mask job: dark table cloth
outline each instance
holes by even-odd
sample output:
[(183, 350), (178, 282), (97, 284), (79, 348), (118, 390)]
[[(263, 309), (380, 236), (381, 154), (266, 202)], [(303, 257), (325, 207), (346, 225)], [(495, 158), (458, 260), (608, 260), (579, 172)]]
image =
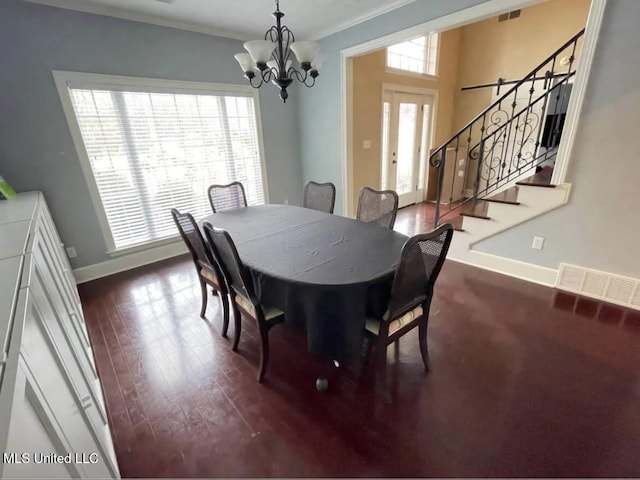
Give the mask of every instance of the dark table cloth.
[(400, 257), (401, 249), (408, 237), (380, 226), (304, 208), (284, 205), (261, 205), (217, 213), (202, 219), (217, 227), (227, 230), (236, 244), (241, 260), (251, 270), (257, 295), (262, 303), (280, 308), (285, 312), (285, 322), (306, 326), (308, 348), (313, 353), (329, 359), (346, 360), (360, 350), (362, 342), (366, 316), (382, 316), (387, 305), (392, 279)]

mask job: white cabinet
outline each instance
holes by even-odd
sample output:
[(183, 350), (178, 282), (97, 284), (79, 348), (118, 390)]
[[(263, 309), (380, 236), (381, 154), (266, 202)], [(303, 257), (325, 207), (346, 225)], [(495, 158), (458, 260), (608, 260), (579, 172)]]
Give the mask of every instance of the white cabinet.
[[(4, 478), (115, 478), (119, 476), (102, 396), (78, 294), (67, 258), (41, 193), (20, 194), (16, 200), (0, 202), (0, 238), (6, 225), (30, 223), (24, 238), (14, 238), (15, 245), (6, 240), (0, 252), (11, 256), (0, 260), (0, 316), (0, 340), (6, 338), (4, 345), (5, 361), (0, 372), (0, 453), (4, 454), (0, 468), (0, 476)], [(12, 208), (31, 213), (29, 219), (20, 219), (18, 213), (6, 211)], [(11, 220), (3, 225), (3, 217)], [(15, 232), (15, 226), (6, 231)]]

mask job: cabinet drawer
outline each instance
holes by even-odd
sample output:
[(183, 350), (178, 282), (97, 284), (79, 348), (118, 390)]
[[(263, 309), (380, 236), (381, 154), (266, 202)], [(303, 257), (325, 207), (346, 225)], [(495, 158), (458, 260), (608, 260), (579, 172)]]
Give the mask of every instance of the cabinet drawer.
[(19, 276), (23, 261), (23, 257), (19, 256), (0, 260), (0, 269), (3, 273), (0, 277), (0, 382), (2, 381), (3, 361), (4, 356), (8, 353), (10, 337), (14, 323), (14, 318), (17, 295), (19, 287)]
[(56, 229), (49, 211), (45, 203), (43, 201), (41, 213), (42, 225), (41, 223), (42, 234), (50, 244), (51, 251), (57, 255), (60, 269), (64, 274), (65, 285), (68, 289), (74, 303), (80, 304), (80, 299), (72, 269), (63, 244)]
[[(62, 297), (64, 293), (54, 277), (54, 273), (51, 269), (50, 257), (39, 240), (34, 247), (32, 265), (33, 271), (30, 290), (42, 309), (46, 308), (50, 313), (46, 318), (50, 325), (50, 330), (53, 339), (63, 355), (63, 360), (67, 365), (77, 386), (80, 398), (95, 405), (101, 406), (95, 388), (97, 376), (91, 356), (90, 345), (80, 317), (76, 311), (72, 310)], [(104, 410), (100, 408), (98, 412), (100, 417), (96, 427), (101, 427), (108, 422)]]
[[(58, 425), (46, 404), (46, 400), (39, 391), (22, 357), (19, 357), (14, 384), (15, 388), (12, 401), (13, 406), (8, 428), (7, 442), (2, 451), (10, 457), (0, 467), (0, 478), (77, 478), (87, 475), (82, 466), (75, 463), (36, 463), (37, 458), (32, 454), (37, 453), (54, 453), (58, 455), (64, 455), (71, 450), (60, 425)], [(20, 456), (26, 452), (27, 456)]]
[(40, 283), (36, 272), (31, 287), (24, 324), (21, 353), (24, 357), (30, 374), (42, 396), (56, 423), (61, 429), (71, 454), (98, 455), (98, 463), (81, 465), (88, 477), (107, 477), (116, 476), (106, 449), (105, 424), (101, 418), (90, 391), (87, 387), (71, 352), (68, 343), (61, 339), (61, 333), (57, 327), (56, 315)]
[(31, 220), (27, 220), (2, 225), (2, 235), (0, 235), (0, 259), (8, 258), (24, 254), (28, 243), (31, 224)]

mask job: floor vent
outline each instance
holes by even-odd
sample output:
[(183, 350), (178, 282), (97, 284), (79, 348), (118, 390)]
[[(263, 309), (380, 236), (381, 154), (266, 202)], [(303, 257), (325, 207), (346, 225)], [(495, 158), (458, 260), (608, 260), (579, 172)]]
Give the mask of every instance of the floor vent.
[(557, 288), (599, 299), (620, 305), (640, 310), (640, 280), (567, 264), (560, 264), (556, 285)]

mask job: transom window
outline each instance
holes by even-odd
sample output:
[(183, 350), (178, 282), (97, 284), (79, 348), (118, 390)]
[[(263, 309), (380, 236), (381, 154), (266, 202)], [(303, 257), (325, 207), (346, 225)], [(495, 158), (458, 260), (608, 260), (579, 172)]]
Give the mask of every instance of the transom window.
[(72, 128), (79, 130), (83, 151), (80, 156), (86, 164), (84, 170), (101, 217), (109, 250), (115, 252), (177, 236), (177, 231), (170, 214), (171, 207), (192, 213), (196, 219), (211, 213), (207, 197), (208, 185), (241, 181), (245, 187), (248, 203), (253, 205), (265, 203), (258, 125), (253, 92), (219, 90), (190, 91), (179, 85), (146, 83), (141, 79), (135, 85), (109, 84), (87, 81), (65, 81), (73, 116)]
[(426, 36), (422, 36), (409, 41), (393, 45), (387, 48), (387, 67), (414, 73), (433, 76), (437, 76), (437, 64), (438, 52), (439, 34), (433, 34)]

